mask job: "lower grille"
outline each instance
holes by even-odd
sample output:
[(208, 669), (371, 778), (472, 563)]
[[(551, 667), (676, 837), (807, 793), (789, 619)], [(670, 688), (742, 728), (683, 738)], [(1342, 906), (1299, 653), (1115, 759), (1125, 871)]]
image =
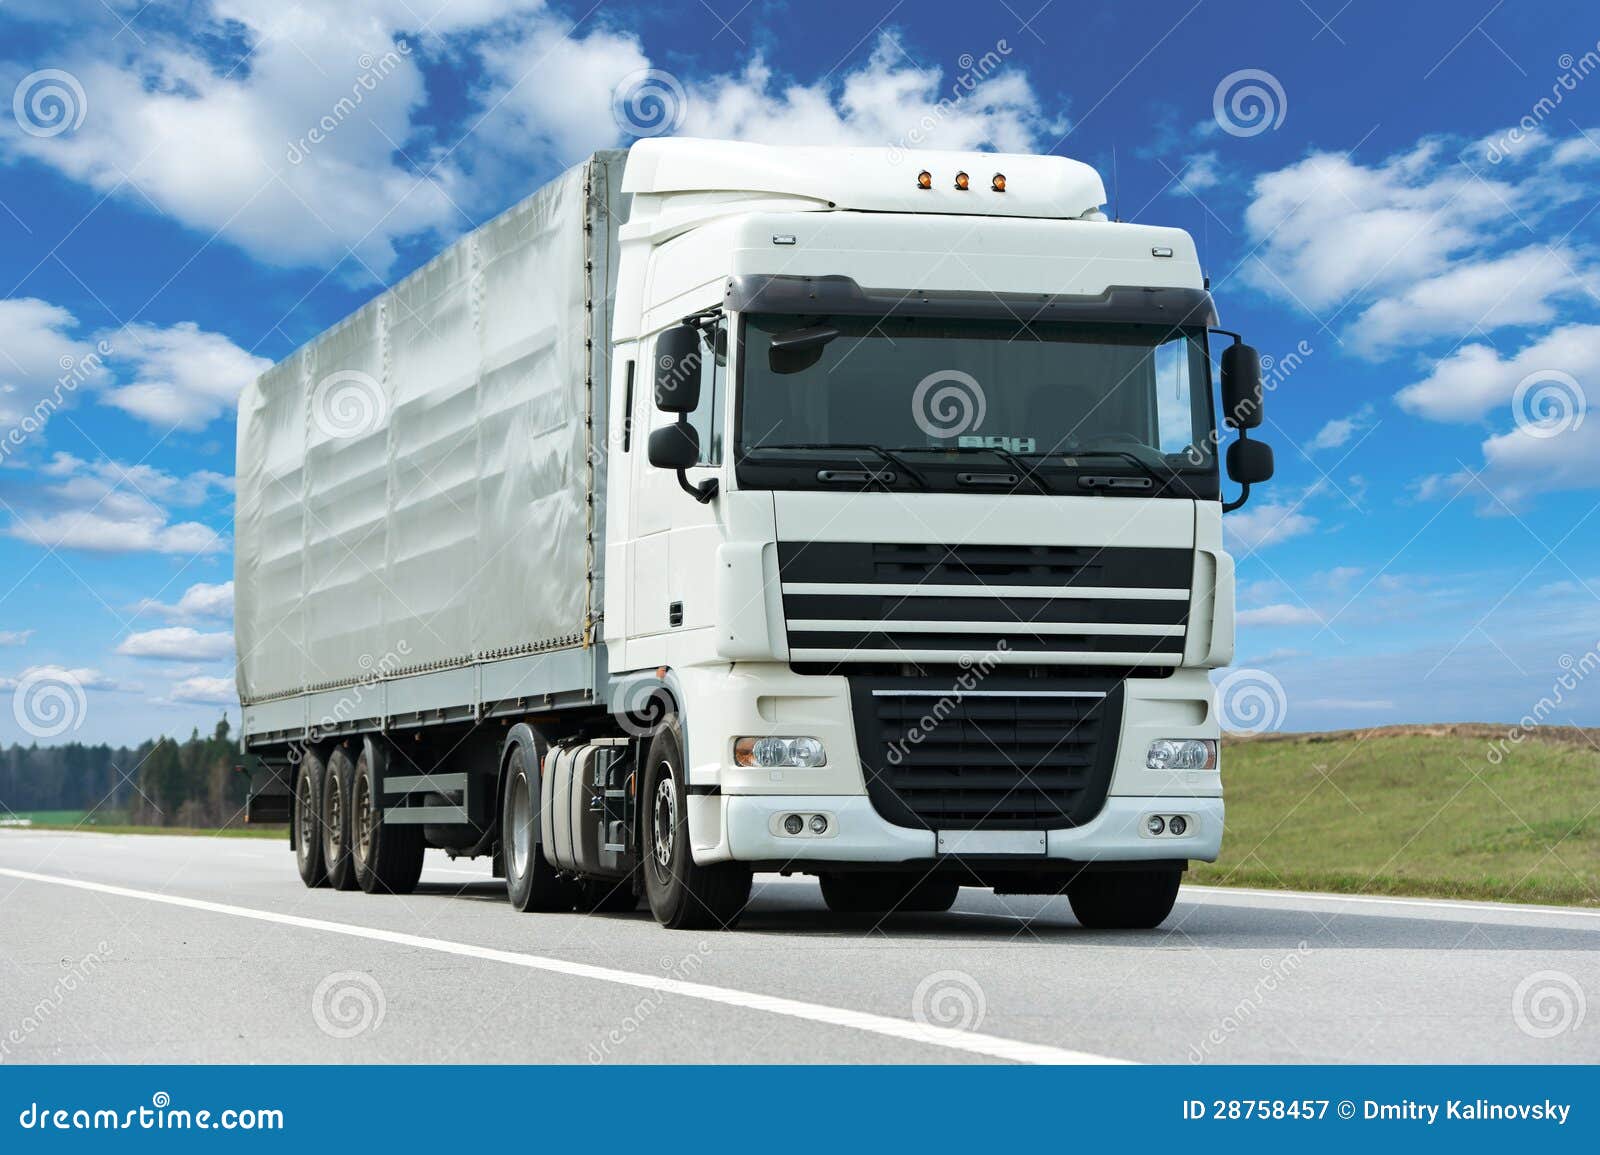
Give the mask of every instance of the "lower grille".
[(964, 690), (885, 680), (852, 679), (852, 699), (859, 749), (872, 803), (885, 820), (904, 826), (939, 830), (1066, 828), (1087, 822), (1100, 812), (1109, 789), (1121, 712), (1121, 686), (1061, 689), (1059, 682), (1036, 680), (1030, 686), (995, 690), (987, 680), (982, 689)]

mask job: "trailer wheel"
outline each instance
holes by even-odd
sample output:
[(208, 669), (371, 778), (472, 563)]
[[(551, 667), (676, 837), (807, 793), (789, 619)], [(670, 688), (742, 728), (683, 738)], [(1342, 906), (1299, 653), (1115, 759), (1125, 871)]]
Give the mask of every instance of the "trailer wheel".
[(728, 929), (737, 923), (750, 896), (752, 872), (740, 863), (722, 863), (705, 866), (695, 864), (690, 844), (681, 745), (674, 722), (658, 731), (650, 745), (641, 801), (645, 892), (652, 912), (661, 924), (672, 929)]
[(293, 827), (295, 834), (295, 851), (297, 868), (304, 885), (310, 889), (328, 885), (321, 822), (321, 802), (324, 768), (322, 761), (312, 750), (306, 749), (303, 753), (296, 778), (293, 806)]
[(1078, 875), (1068, 884), (1067, 892), (1074, 915), (1084, 927), (1094, 929), (1153, 929), (1165, 920), (1174, 905), (1182, 875), (1181, 868), (1090, 872)]
[(329, 885), (338, 890), (354, 890), (357, 886), (351, 848), (351, 802), (354, 780), (354, 767), (343, 748), (335, 748), (329, 758), (323, 776), (321, 816), (323, 856)]
[(823, 897), (830, 910), (839, 913), (935, 913), (948, 911), (958, 897), (960, 886), (956, 880), (892, 874), (827, 872), (819, 877)]
[(524, 912), (571, 911), (578, 896), (572, 880), (562, 877), (544, 856), (540, 842), (540, 784), (541, 762), (539, 751), (530, 737), (513, 737), (507, 767), (500, 815), (501, 831), (500, 843), (508, 898), (514, 908)]
[(423, 828), (419, 825), (385, 822), (381, 780), (386, 768), (387, 757), (376, 740), (366, 742), (355, 768), (351, 813), (353, 863), (357, 883), (364, 892), (371, 894), (408, 894), (414, 891), (422, 872), (425, 848)]

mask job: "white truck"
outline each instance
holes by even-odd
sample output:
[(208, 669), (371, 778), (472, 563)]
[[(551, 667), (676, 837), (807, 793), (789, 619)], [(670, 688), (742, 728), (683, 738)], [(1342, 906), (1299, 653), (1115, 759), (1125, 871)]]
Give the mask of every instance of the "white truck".
[[(667, 927), (728, 927), (747, 905), (753, 872), (814, 873), (834, 911), (948, 910), (961, 886), (1067, 897), (1090, 927), (1154, 927), (1168, 915), (1187, 861), (1216, 859), (1223, 830), (1218, 721), (1208, 672), (1232, 660), (1234, 579), (1220, 518), (1273, 472), (1270, 448), (1246, 434), (1261, 421), (1260, 358), (1234, 334), (1220, 354), (1221, 425), (1211, 388), (1213, 304), (1189, 235), (1106, 219), (1103, 183), (1091, 167), (1060, 157), (652, 140), (595, 155), (475, 232), (266, 373), (243, 394), (238, 422), (237, 599), (238, 680), (255, 821), (285, 821), (304, 883), (398, 894), (416, 886), (426, 846), (491, 860), (520, 911), (649, 909)], [(1242, 491), (1225, 505), (1217, 460), (1228, 427), (1227, 471)]]

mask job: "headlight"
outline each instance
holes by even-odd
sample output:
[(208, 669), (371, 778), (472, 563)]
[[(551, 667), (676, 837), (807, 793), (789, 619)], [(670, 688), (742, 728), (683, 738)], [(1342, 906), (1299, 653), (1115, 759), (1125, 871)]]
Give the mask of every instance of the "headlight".
[(814, 737), (742, 737), (735, 740), (734, 750), (736, 763), (740, 766), (762, 768), (816, 768), (826, 765), (825, 751), (822, 743)]
[(1150, 745), (1147, 756), (1147, 769), (1184, 770), (1215, 769), (1217, 765), (1217, 741), (1210, 739), (1160, 739)]

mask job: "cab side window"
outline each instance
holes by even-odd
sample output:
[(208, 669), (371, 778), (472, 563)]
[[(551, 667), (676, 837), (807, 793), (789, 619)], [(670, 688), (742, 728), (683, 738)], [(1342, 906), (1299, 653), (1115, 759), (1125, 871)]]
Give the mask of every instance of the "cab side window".
[(700, 370), (700, 389), (697, 407), (686, 419), (698, 432), (701, 449), (699, 465), (719, 465), (722, 460), (724, 426), (723, 405), (727, 384), (727, 329), (725, 320), (718, 320), (716, 324), (702, 329), (702, 354)]

